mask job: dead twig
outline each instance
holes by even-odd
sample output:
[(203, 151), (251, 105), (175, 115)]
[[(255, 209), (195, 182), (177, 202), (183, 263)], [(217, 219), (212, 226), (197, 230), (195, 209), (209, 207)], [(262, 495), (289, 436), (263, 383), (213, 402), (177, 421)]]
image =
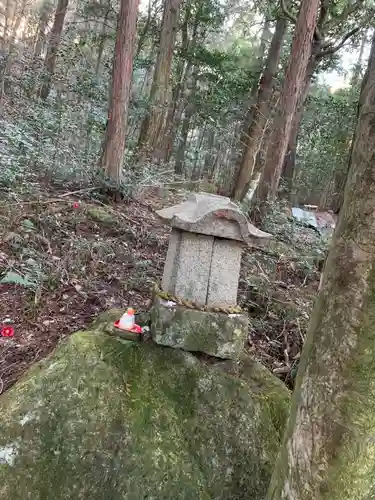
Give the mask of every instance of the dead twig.
[(77, 194), (91, 192), (101, 188), (98, 187), (97, 185), (96, 187), (86, 188), (74, 191), (67, 192), (61, 195), (59, 195), (59, 198), (67, 197), (68, 196)]

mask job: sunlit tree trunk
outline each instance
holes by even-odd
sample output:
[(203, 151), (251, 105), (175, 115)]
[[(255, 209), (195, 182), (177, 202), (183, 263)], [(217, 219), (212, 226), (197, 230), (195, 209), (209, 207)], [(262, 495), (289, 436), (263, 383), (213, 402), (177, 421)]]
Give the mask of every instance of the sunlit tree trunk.
[(46, 99), (50, 93), (52, 82), (52, 80), (55, 70), (57, 55), (60, 44), (61, 36), (69, 0), (59, 0), (56, 8), (53, 26), (51, 30), (50, 39), (45, 60), (44, 69), (44, 82), (40, 90), (39, 94), (42, 99)]
[(110, 178), (118, 185), (121, 180), (122, 166), (124, 154), (126, 129), (132, 77), (134, 45), (138, 7), (139, 0), (122, 0), (119, 13), (117, 27), (116, 39), (112, 73), (112, 86), (111, 91), (106, 135), (103, 147), (101, 162), (102, 167)]
[[(264, 71), (260, 81), (257, 98), (250, 112), (251, 116), (251, 121), (246, 133), (242, 134), (243, 152), (241, 157), (237, 177), (233, 189), (232, 197), (237, 200), (242, 200), (246, 193), (251, 180), (256, 159), (257, 154), (261, 146), (264, 130), (266, 126), (270, 111), (270, 104), (274, 83), (274, 79), (278, 71), (280, 53), (286, 29), (286, 21), (284, 17), (280, 17), (277, 21), (275, 31), (270, 46)], [(248, 117), (244, 119), (247, 121)]]
[(150, 107), (142, 123), (138, 143), (138, 155), (137, 162), (140, 163), (147, 159), (156, 160), (160, 157), (161, 140), (165, 129), (165, 124), (168, 107), (171, 99), (171, 72), (173, 53), (175, 45), (181, 0), (165, 0), (159, 46), (150, 96)]
[(292, 44), (289, 62), (286, 72), (284, 82), (276, 115), (274, 121), (264, 168), (257, 191), (257, 198), (261, 203), (270, 198), (275, 199), (281, 175), (284, 158), (287, 148), (294, 115), (303, 87), (306, 72), (311, 53), (311, 46), (316, 26), (320, 0), (302, 0)]
[(323, 274), (322, 287), (311, 318), (308, 334), (303, 350), (292, 404), (291, 413), (280, 455), (275, 467), (268, 495), (268, 500), (372, 500), (375, 496), (375, 383), (375, 293), (375, 219), (374, 156), (375, 128), (373, 122), (375, 111), (375, 41), (374, 37), (367, 72), (363, 82), (357, 123), (343, 205)]

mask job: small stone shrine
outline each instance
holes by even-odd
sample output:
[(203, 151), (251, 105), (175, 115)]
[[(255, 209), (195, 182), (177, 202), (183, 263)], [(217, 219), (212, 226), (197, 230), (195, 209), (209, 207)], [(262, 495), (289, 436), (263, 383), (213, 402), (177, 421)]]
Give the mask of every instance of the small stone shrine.
[(248, 318), (237, 306), (237, 295), (242, 251), (243, 245), (259, 247), (267, 243), (271, 235), (259, 230), (249, 223), (237, 205), (225, 197), (204, 193), (192, 195), (183, 203), (157, 211), (158, 216), (171, 224), (172, 229), (162, 282), (162, 291), (154, 297), (154, 303), (151, 314), (151, 330), (154, 341), (162, 345), (180, 348), (191, 351), (198, 351), (222, 358), (234, 358), (242, 351), (247, 334)]

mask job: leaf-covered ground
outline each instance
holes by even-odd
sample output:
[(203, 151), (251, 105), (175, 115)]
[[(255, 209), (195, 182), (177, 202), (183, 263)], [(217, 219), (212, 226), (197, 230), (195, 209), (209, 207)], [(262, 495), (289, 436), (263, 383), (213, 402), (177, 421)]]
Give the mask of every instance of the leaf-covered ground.
[[(152, 283), (161, 279), (170, 229), (161, 223), (155, 214), (155, 209), (181, 201), (188, 193), (164, 191), (162, 197), (150, 189), (128, 203), (115, 204), (106, 198), (96, 199), (91, 191), (70, 194), (37, 186), (32, 192), (3, 192), (0, 203), (0, 325), (11, 325), (15, 329), (13, 338), (0, 337), (0, 393), (10, 387), (32, 363), (47, 355), (61, 338), (87, 325), (99, 312), (114, 307), (124, 308), (130, 305), (141, 311), (149, 308)], [(319, 279), (316, 263), (321, 257), (320, 239), (313, 231), (293, 224), (283, 215), (281, 221), (272, 216), (266, 229), (276, 233), (277, 239), (268, 253), (260, 253), (249, 250), (244, 252), (239, 295), (239, 303), (252, 316), (248, 349), (291, 387), (297, 366), (300, 352)], [(311, 247), (317, 250), (314, 256)]]

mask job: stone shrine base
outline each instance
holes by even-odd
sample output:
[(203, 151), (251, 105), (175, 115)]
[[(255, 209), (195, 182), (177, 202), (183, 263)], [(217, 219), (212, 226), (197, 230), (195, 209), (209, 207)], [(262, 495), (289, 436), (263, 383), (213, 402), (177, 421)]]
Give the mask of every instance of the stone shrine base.
[(160, 345), (172, 347), (194, 352), (202, 352), (215, 357), (226, 359), (236, 359), (243, 350), (248, 330), (248, 317), (244, 314), (232, 314), (228, 315), (223, 313), (207, 312), (197, 310), (178, 305), (173, 302), (164, 300), (156, 295), (151, 312), (151, 332), (153, 340)]

